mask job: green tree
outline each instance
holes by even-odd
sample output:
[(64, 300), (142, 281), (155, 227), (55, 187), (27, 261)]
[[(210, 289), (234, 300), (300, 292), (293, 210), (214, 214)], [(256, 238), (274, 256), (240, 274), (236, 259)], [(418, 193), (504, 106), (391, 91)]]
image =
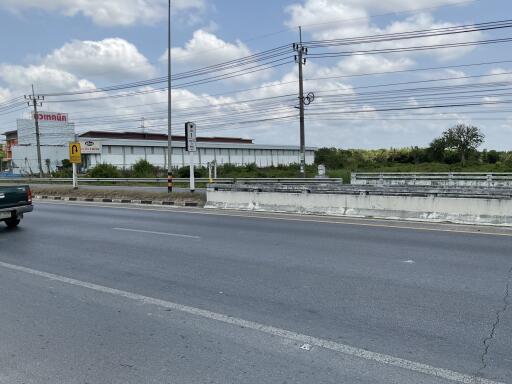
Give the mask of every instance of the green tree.
[(466, 125), (467, 124), (457, 124), (457, 125), (448, 129), (444, 132), (442, 137), (446, 144), (447, 148), (455, 150), (460, 154), (462, 166), (464, 166), (470, 154), (475, 151), (484, 141), (484, 135), (478, 127)]
[(444, 161), (445, 159), (445, 151), (447, 147), (447, 143), (443, 137), (439, 138), (437, 138), (433, 140), (430, 144), (428, 150), (430, 159), (436, 161)]
[(496, 164), (500, 159), (500, 154), (495, 150), (490, 150), (489, 152), (488, 150), (486, 157), (486, 161), (491, 164)]

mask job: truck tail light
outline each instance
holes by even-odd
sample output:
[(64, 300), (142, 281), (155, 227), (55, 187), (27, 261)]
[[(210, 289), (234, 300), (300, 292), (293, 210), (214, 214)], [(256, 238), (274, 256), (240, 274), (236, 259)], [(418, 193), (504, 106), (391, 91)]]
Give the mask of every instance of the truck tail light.
[(30, 203), (32, 203), (32, 192), (30, 188), (28, 188), (27, 193), (27, 201)]

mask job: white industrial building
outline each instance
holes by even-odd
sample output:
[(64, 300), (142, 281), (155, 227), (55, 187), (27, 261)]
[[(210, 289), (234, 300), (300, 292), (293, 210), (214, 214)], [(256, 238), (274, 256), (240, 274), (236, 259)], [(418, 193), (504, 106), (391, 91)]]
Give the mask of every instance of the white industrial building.
[[(108, 163), (123, 169), (129, 168), (139, 160), (144, 159), (155, 165), (163, 168), (167, 168), (167, 135), (159, 134), (126, 132), (126, 133), (92, 131), (79, 135), (83, 147), (87, 147), (86, 143), (100, 148), (97, 153), (83, 154), (83, 167), (88, 168), (103, 163)], [(295, 146), (273, 145), (262, 145), (254, 144), (250, 139), (214, 137), (197, 137), (197, 150), (194, 154), (194, 162), (196, 166), (206, 166), (210, 162), (215, 162), (220, 165), (225, 164), (242, 165), (255, 164), (259, 167), (299, 164), (299, 149)], [(172, 164), (177, 168), (189, 165), (189, 156), (185, 149), (184, 136), (173, 136)], [(306, 148), (306, 164), (313, 164), (315, 148)]]
[[(167, 135), (154, 133), (126, 132), (89, 131), (76, 136), (82, 145), (82, 170), (86, 170), (98, 164), (105, 163), (111, 164), (121, 169), (130, 169), (139, 159), (145, 159), (157, 167), (167, 168)], [(210, 162), (215, 162), (220, 165), (225, 164), (242, 165), (255, 164), (259, 167), (298, 164), (300, 159), (298, 146), (256, 144), (250, 139), (227, 137), (197, 137), (197, 150), (194, 154), (194, 162), (196, 166), (206, 166)], [(69, 122), (67, 114), (40, 112), (39, 117), (41, 156), (44, 173), (56, 170), (68, 156), (68, 144), (75, 140), (74, 124)], [(20, 174), (38, 174), (38, 165), (35, 126), (35, 119), (31, 118), (17, 120), (17, 131), (8, 132), (12, 157), (8, 166), (12, 172)], [(183, 167), (189, 165), (189, 155), (185, 150), (185, 141), (183, 136), (173, 136), (172, 166)], [(306, 148), (306, 164), (313, 164), (315, 148)]]

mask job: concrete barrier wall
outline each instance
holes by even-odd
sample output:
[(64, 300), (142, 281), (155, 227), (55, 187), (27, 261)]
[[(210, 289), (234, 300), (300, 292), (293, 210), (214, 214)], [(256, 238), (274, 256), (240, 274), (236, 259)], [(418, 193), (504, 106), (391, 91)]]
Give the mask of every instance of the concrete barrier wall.
[(351, 173), (351, 185), (408, 186), (454, 187), (489, 187), (493, 188), (502, 187), (512, 187), (512, 173)]
[(422, 196), (401, 196), (337, 194), (292, 193), (272, 192), (240, 191), (218, 190), (208, 189), (206, 208), (236, 209), (243, 210), (343, 216), (368, 217), (442, 222), (442, 221), (471, 224), (488, 224), (512, 226), (512, 199), (458, 197)]

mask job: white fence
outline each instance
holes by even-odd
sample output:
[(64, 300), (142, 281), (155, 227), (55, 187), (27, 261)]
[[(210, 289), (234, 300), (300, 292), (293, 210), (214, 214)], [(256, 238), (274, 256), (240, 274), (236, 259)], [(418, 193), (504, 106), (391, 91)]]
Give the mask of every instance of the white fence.
[(351, 173), (351, 184), (356, 185), (372, 185), (395, 186), (405, 186), (409, 185), (414, 186), (445, 187), (512, 187), (512, 173), (469, 173), (456, 172), (452, 173)]

